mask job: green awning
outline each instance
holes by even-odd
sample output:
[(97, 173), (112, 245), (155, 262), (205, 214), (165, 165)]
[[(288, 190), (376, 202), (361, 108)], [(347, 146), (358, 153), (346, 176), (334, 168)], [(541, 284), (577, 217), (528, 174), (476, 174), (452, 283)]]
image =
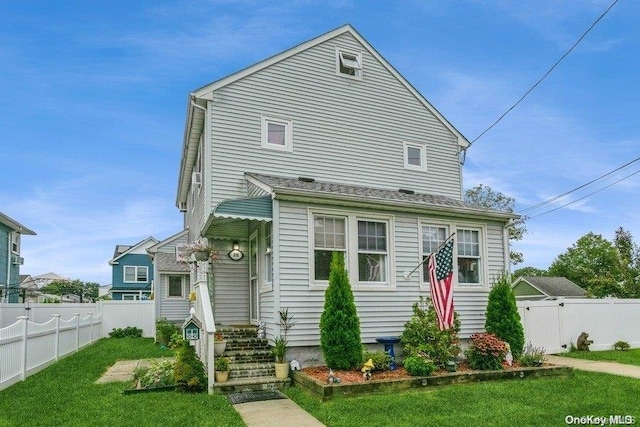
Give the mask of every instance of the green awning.
[(226, 200), (218, 204), (214, 210), (213, 214), (215, 218), (224, 218), (249, 220), (268, 221), (272, 221), (272, 200), (271, 196), (264, 196), (262, 197)]

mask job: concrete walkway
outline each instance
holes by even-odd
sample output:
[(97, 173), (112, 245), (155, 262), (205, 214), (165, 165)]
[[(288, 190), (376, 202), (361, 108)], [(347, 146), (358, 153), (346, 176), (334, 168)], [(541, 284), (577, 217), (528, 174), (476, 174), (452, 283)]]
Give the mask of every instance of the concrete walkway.
[(325, 425), (308, 413), (290, 399), (277, 399), (255, 402), (250, 402), (233, 405), (234, 409), (240, 414), (247, 427), (320, 427)]
[(106, 373), (96, 381), (97, 384), (101, 384), (115, 382), (125, 382), (131, 379), (136, 368), (150, 366), (152, 359), (159, 363), (166, 360), (171, 361), (176, 359), (168, 356), (167, 358), (147, 359), (118, 361), (108, 369)]
[(640, 379), (640, 366), (631, 365), (614, 362), (610, 362), (586, 360), (568, 357), (550, 355), (546, 355), (545, 358), (548, 363), (567, 366), (577, 369), (586, 371), (606, 373)]

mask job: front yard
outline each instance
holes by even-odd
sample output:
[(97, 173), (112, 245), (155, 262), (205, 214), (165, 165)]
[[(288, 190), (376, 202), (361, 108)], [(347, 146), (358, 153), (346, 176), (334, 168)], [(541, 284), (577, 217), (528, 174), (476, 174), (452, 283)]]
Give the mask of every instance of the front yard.
[(574, 351), (567, 353), (559, 354), (559, 356), (563, 356), (589, 360), (604, 361), (609, 361), (640, 366), (640, 348), (633, 349), (622, 351), (617, 350), (599, 351), (592, 351), (588, 352), (584, 351)]
[[(640, 423), (640, 409), (636, 401), (640, 393), (640, 381), (635, 379), (576, 371), (574, 376), (567, 378), (541, 378), (451, 385), (398, 393), (386, 393), (347, 398), (338, 398), (324, 403), (296, 388), (287, 389), (285, 393), (314, 416), (328, 426), (349, 426), (365, 424), (369, 426), (466, 425), (508, 426), (515, 425), (565, 425), (566, 416), (588, 416), (631, 415)], [(171, 356), (171, 351), (156, 346), (150, 339), (123, 338), (119, 339), (104, 339), (32, 376), (25, 381), (0, 392), (0, 426), (114, 426), (149, 425), (178, 426), (186, 425), (209, 426), (244, 426), (243, 421), (224, 396), (216, 395), (163, 392), (123, 395), (124, 383), (96, 384), (96, 380), (117, 360)]]

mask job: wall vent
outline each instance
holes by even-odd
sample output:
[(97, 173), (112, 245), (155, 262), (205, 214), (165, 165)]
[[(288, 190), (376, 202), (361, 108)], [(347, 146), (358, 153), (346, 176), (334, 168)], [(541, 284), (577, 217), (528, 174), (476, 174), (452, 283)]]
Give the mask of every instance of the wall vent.
[(302, 182), (313, 183), (315, 182), (315, 180), (314, 178), (304, 177), (299, 177), (298, 180)]

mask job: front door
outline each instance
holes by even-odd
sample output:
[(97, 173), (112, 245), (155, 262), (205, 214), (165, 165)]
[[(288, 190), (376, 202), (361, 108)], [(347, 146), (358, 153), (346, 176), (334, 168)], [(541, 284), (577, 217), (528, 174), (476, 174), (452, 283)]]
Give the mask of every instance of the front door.
[(251, 235), (249, 243), (249, 277), (250, 281), (249, 285), (250, 311), (250, 323), (256, 325), (259, 323), (259, 301), (258, 260), (258, 234), (257, 231)]

